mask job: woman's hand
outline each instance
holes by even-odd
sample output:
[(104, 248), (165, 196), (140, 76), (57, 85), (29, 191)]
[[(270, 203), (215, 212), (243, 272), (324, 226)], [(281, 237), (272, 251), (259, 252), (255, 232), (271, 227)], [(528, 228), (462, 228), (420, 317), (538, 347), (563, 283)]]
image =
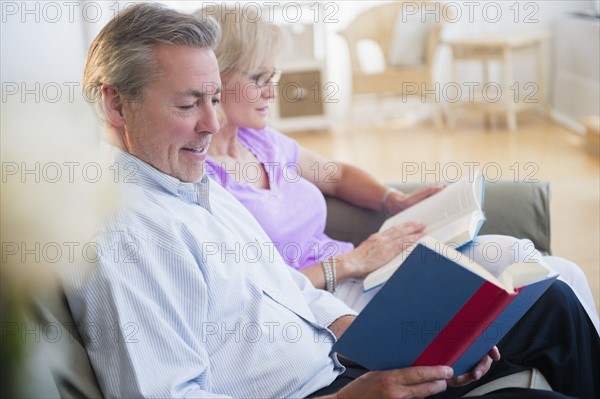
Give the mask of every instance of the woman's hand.
[(420, 223), (412, 222), (408, 222), (403, 224), (389, 228), (384, 231), (373, 234), (356, 248), (352, 251), (344, 255), (338, 256), (338, 280), (341, 281), (350, 278), (362, 278), (374, 270), (389, 262), (401, 252), (420, 239), (424, 234), (425, 225)]
[(405, 194), (398, 191), (394, 191), (390, 193), (386, 200), (385, 208), (391, 216), (404, 210), (430, 196), (442, 190), (447, 185), (439, 184), (432, 185), (421, 188), (409, 194)]

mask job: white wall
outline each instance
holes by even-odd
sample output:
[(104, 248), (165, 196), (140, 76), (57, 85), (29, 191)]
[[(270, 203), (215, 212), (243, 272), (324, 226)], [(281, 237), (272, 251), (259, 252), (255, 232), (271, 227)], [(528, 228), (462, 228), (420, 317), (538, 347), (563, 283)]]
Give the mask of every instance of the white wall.
[[(113, 1), (60, 1), (42, 2), (2, 1), (1, 63), (2, 85), (2, 106), (6, 112), (8, 103), (35, 104), (45, 103), (53, 107), (66, 101), (74, 107), (62, 110), (65, 124), (87, 112), (87, 107), (82, 107), (80, 94), (71, 102), (72, 91), (81, 80), (81, 73), (88, 45), (100, 29), (114, 14), (128, 3)], [(598, 1), (497, 1), (484, 0), (467, 2), (451, 2), (462, 17), (448, 23), (445, 35), (455, 36), (483, 31), (511, 31), (552, 28), (554, 23), (568, 12), (598, 8)], [(324, 23), (328, 53), (328, 80), (339, 85), (338, 103), (331, 104), (334, 114), (339, 118), (343, 117), (350, 97), (350, 76), (348, 59), (345, 42), (335, 33), (341, 29), (362, 9), (373, 6), (379, 2), (340, 1), (336, 2), (322, 2), (327, 12), (318, 17)], [(439, 53), (438, 76), (442, 82), (447, 81), (448, 52), (442, 48)], [(173, 7), (187, 11), (200, 8), (203, 2), (163, 1)], [(474, 65), (464, 65), (458, 78), (476, 79), (480, 69)], [(531, 78), (528, 65), (517, 65), (517, 78), (527, 80)], [(17, 118), (17, 125), (22, 122), (28, 111), (23, 110), (24, 115), (3, 112), (3, 128), (7, 119)], [(546, 49), (547, 80), (554, 76), (549, 45)], [(94, 126), (95, 121), (91, 120), (87, 126)], [(284, 6), (288, 2), (274, 2)], [(2, 135), (10, 133), (3, 129)], [(248, 6), (245, 1), (240, 6)]]
[[(91, 37), (88, 33), (88, 26), (100, 23), (103, 13), (98, 3), (60, 1), (56, 2), (35, 1), (29, 2), (3, 1), (1, 5), (2, 17), (1, 56), (2, 100), (2, 135), (3, 139), (10, 135), (17, 135), (24, 140), (36, 141), (41, 132), (47, 135), (55, 135), (60, 131), (86, 131), (78, 134), (98, 134), (98, 126), (91, 110), (81, 95), (82, 70)], [(3, 147), (3, 159), (8, 155)]]
[[(79, 79), (88, 45), (99, 30), (117, 12), (130, 2), (106, 1), (32, 1), (28, 2), (14, 1), (2, 1), (2, 7), (1, 64), (3, 81), (68, 81)], [(456, 36), (484, 31), (527, 30), (551, 27), (556, 19), (572, 11), (581, 11), (597, 8), (600, 1), (547, 0), (543, 1), (501, 1), (481, 0), (477, 1), (451, 1), (455, 10), (459, 10), (461, 17), (447, 24), (446, 36)], [(346, 54), (344, 41), (334, 33), (341, 29), (361, 10), (384, 2), (372, 1), (368, 2), (346, 1), (320, 2), (326, 5), (337, 4), (327, 8), (326, 13), (320, 16), (321, 21), (325, 19), (333, 76), (344, 74)], [(194, 10), (209, 2), (187, 1), (161, 1), (172, 7), (186, 11)], [(286, 4), (278, 1), (269, 3)], [(250, 2), (242, 2), (242, 7)]]
[(574, 131), (581, 133), (586, 132), (581, 120), (591, 116), (600, 114), (600, 20), (596, 19), (571, 17), (561, 19), (556, 25), (556, 30), (554, 58), (554, 71), (552, 84), (553, 92), (553, 119)]

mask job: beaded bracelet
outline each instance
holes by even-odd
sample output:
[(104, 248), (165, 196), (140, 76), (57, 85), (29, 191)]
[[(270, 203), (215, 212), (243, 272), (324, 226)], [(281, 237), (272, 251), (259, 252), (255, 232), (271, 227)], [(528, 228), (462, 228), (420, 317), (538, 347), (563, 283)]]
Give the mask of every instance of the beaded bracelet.
[(396, 192), (398, 191), (394, 188), (388, 188), (384, 194), (381, 200), (381, 208), (383, 213), (387, 216), (391, 216), (391, 214), (387, 206), (387, 201), (391, 193)]
[(332, 257), (326, 259), (322, 261), (323, 270), (324, 270), (326, 286), (326, 290), (331, 293), (334, 293), (336, 288), (336, 269), (337, 259)]

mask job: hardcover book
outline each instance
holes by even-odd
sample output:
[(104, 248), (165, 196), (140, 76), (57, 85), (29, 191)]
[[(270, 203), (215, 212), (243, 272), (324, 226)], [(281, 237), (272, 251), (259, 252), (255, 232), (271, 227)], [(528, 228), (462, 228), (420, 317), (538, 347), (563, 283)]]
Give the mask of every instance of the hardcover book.
[(447, 365), (453, 367), (456, 375), (469, 371), (491, 350), (539, 298), (558, 276), (540, 262), (516, 263), (506, 268), (498, 278), (459, 252), (441, 242), (430, 237), (425, 237), (410, 249), (404, 263), (394, 273), (333, 347), (334, 351), (370, 370), (384, 370), (423, 365)]

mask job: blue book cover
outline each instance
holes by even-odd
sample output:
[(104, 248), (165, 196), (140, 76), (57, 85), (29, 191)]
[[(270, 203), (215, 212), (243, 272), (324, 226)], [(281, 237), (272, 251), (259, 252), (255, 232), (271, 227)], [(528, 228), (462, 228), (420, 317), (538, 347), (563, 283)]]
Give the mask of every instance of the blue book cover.
[(510, 266), (511, 272), (518, 273), (520, 268), (536, 271), (535, 281), (517, 288), (512, 293), (490, 282), (491, 275), (484, 277), (466, 268), (461, 254), (434, 240), (426, 238), (414, 248), (406, 259), (333, 347), (334, 351), (370, 370), (384, 370), (401, 368), (417, 365), (452, 365), (456, 376), (469, 371), (491, 350), (537, 300), (556, 278), (542, 264), (518, 264)]

